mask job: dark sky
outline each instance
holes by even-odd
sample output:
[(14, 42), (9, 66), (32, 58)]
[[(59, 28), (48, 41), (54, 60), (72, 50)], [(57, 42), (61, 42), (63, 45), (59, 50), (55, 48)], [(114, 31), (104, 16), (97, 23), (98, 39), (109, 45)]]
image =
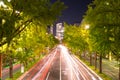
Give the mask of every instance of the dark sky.
[(63, 23), (63, 21), (68, 23), (69, 24), (80, 23), (83, 17), (83, 16), (85, 13), (87, 9), (87, 5), (93, 1), (94, 0), (61, 0), (63, 3), (64, 1), (64, 3), (68, 8), (65, 10), (64, 11), (59, 21), (62, 21)]

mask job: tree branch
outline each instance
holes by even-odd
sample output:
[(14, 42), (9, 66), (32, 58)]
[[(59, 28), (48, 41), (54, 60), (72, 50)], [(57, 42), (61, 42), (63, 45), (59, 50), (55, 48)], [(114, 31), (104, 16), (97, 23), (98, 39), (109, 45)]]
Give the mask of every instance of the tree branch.
[[(15, 31), (15, 33), (14, 31), (11, 35), (10, 41), (11, 40), (19, 34), (25, 29), (27, 25), (30, 25), (28, 24), (32, 22), (32, 19), (30, 19), (26, 21), (19, 26)], [(8, 42), (6, 41), (8, 40), (5, 40), (0, 43), (0, 47)], [(22, 26), (25, 25), (22, 29), (21, 26)], [(21, 28), (21, 29), (20, 30), (20, 28)]]

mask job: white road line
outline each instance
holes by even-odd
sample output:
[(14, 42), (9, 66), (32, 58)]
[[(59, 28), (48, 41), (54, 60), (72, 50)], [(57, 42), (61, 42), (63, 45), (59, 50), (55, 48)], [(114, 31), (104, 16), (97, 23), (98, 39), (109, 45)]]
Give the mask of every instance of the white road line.
[(44, 65), (41, 69), (32, 79), (32, 80), (36, 80), (40, 75), (41, 71), (43, 71), (43, 70), (50, 61), (51, 60), (53, 60), (53, 59), (55, 56), (56, 51), (55, 50), (54, 55), (52, 58), (52, 59), (50, 57), (46, 63), (45, 65), (44, 63)]
[(77, 80), (79, 80), (79, 78), (78, 73), (76, 69), (78, 68), (76, 67), (77, 65), (73, 59), (71, 57), (69, 53), (65, 53), (68, 55), (66, 55), (68, 58), (67, 62), (68, 60), (70, 65), (71, 63), (72, 66), (71, 67), (74, 72), (76, 76)]
[(49, 71), (46, 79), (47, 80), (48, 80), (48, 78), (50, 73)]
[[(67, 62), (68, 60), (68, 62), (71, 66), (71, 68), (76, 76), (77, 80), (79, 80), (79, 78), (76, 71), (74, 67), (74, 65), (77, 65), (75, 64), (74, 63), (71, 59), (69, 54), (67, 53), (63, 53), (67, 55), (65, 55), (66, 57), (65, 56), (66, 60)], [(73, 80), (73, 77), (72, 78)]]
[[(77, 68), (78, 64), (73, 60), (68, 51), (66, 47), (62, 46), (59, 46), (62, 48), (62, 52), (65, 60), (63, 61), (66, 61), (67, 65), (69, 65), (69, 68), (71, 71), (70, 70), (71, 74), (70, 72), (71, 78), (70, 76), (71, 79), (69, 80), (80, 80), (78, 70), (77, 72)], [(81, 77), (85, 78), (83, 76)], [(85, 80), (86, 79), (84, 79), (84, 80)]]
[(68, 58), (66, 55), (66, 53), (65, 53), (62, 51), (61, 50), (62, 59), (63, 57), (65, 62), (66, 60), (66, 64), (68, 68), (70, 71), (70, 73), (69, 80), (73, 80), (72, 76), (73, 77), (72, 67), (73, 66), (69, 63)]
[(72, 61), (75, 66), (76, 69), (79, 73), (83, 79), (84, 80), (86, 80), (84, 76), (81, 71), (78, 70), (78, 64), (74, 61), (72, 57), (70, 56), (71, 61)]
[(61, 80), (61, 76), (62, 78), (61, 73), (61, 50), (60, 53), (60, 80)]
[[(96, 78), (92, 75), (94, 74), (92, 74), (87, 70), (89, 69), (86, 69), (82, 64), (81, 66), (83, 66), (83, 67), (91, 77), (93, 79), (91, 80), (96, 80)], [(76, 60), (77, 59), (73, 57), (76, 61), (80, 66), (80, 63), (78, 60)], [(97, 77), (99, 78), (98, 75)], [(101, 80), (101, 79), (100, 78), (100, 80)]]

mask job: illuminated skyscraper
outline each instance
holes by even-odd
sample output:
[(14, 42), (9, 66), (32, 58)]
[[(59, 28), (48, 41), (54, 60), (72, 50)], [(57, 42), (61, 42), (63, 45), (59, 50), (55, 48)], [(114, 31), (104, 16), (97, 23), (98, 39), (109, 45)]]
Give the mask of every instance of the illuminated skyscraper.
[(61, 41), (62, 41), (63, 37), (64, 29), (64, 27), (62, 23), (57, 23), (56, 26), (56, 38)]

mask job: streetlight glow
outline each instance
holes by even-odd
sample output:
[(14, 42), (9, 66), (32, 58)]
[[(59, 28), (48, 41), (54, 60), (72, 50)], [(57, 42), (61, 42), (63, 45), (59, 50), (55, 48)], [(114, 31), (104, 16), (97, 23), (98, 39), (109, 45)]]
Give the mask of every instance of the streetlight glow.
[(9, 2), (11, 2), (11, 0), (6, 0)]
[(86, 24), (85, 29), (89, 29), (89, 27), (91, 26), (87, 25)]
[(16, 10), (15, 13), (17, 14), (21, 13), (20, 12)]
[(109, 5), (109, 2), (106, 2), (106, 5)]
[(7, 7), (2, 0), (1, 2), (0, 0), (0, 7), (2, 7), (6, 8)]

